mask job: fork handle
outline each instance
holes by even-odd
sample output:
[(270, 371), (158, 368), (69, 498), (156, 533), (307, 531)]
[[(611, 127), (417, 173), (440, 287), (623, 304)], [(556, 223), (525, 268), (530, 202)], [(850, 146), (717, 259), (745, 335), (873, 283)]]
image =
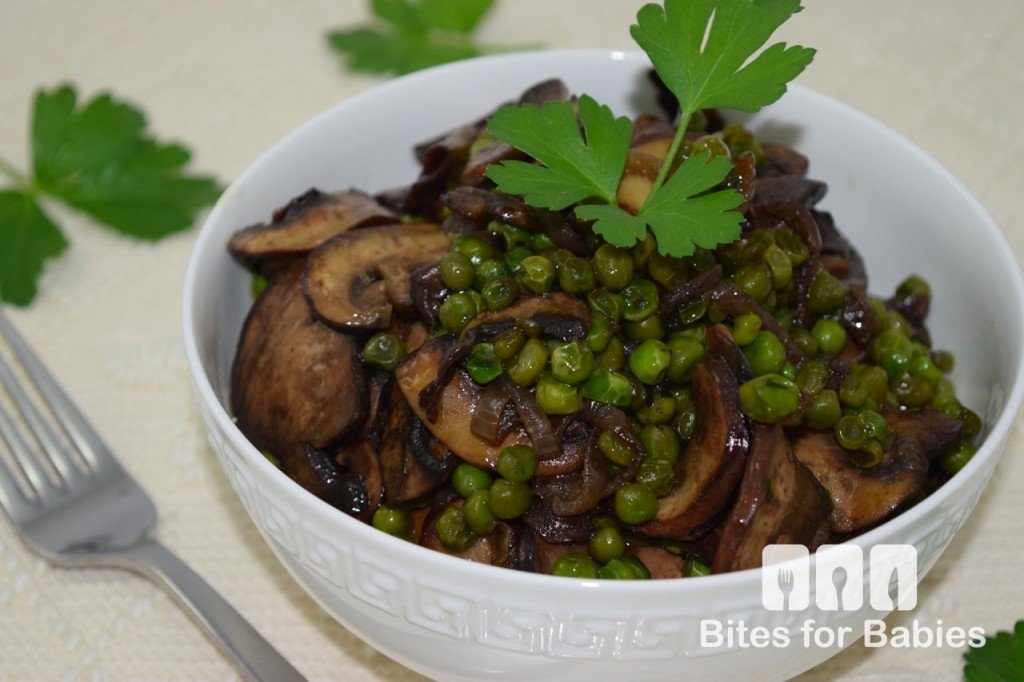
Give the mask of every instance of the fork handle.
[(166, 589), (185, 611), (191, 616), (234, 663), (246, 679), (260, 681), (281, 681), (302, 680), (306, 679), (216, 591), (202, 578), (172, 552), (153, 538), (118, 552), (128, 568), (141, 573)]

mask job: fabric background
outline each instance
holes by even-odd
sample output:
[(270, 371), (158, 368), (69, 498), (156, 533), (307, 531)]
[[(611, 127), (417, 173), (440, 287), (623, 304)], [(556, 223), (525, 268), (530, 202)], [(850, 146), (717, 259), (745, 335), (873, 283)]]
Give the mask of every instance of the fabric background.
[[(407, 680), (419, 677), (368, 648), (321, 611), (284, 572), (252, 526), (208, 449), (192, 399), (180, 338), (180, 289), (195, 230), (154, 245), (132, 243), (59, 208), (54, 211), (73, 247), (47, 267), (35, 305), (10, 314), (130, 470), (154, 497), (162, 518), (158, 535), (216, 587), (305, 674), (314, 679)], [(364, 0), (205, 0), (199, 3), (164, 0), (1, 0), (0, 13), (0, 155), (24, 167), (29, 102), (35, 87), (71, 80), (87, 95), (106, 88), (143, 105), (156, 132), (185, 140), (195, 151), (195, 167), (229, 181), (274, 140), (320, 111), (380, 81), (346, 72), (324, 45), (325, 30), (366, 19)], [(1022, 115), (1024, 111), (1024, 3), (1014, 0), (815, 0), (784, 29), (784, 37), (820, 48), (817, 60), (800, 81), (866, 112), (905, 135), (943, 162), (979, 197), (1006, 234), (1019, 258), (1024, 252), (1024, 220), (1014, 206), (1024, 188)], [(25, 549), (7, 522), (0, 522), (0, 679), (235, 679), (233, 669), (163, 593), (145, 581), (118, 571), (55, 571)], [(902, 617), (999, 629), (1024, 616), (1020, 539), (1024, 533), (1024, 437), (1017, 429), (988, 494), (923, 585), (919, 611)], [(535, 43), (553, 47), (632, 48), (627, 28), (641, 0), (505, 0), (483, 28), (482, 38), (495, 43)], [(960, 676), (959, 650), (867, 650), (858, 644), (801, 679), (808, 680), (936, 680)]]

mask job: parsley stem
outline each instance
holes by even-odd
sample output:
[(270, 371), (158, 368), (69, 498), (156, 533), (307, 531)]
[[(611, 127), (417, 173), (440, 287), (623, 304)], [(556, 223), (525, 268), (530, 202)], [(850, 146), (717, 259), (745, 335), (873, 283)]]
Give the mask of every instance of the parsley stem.
[(645, 202), (645, 206), (666, 181), (674, 163), (686, 134), (688, 126), (694, 112), (693, 111), (682, 111), (676, 134), (670, 146), (663, 164), (653, 184), (650, 194)]
[(30, 184), (25, 176), (20, 173), (14, 166), (9, 163), (2, 157), (0, 157), (0, 173), (16, 184), (19, 189), (29, 190)]

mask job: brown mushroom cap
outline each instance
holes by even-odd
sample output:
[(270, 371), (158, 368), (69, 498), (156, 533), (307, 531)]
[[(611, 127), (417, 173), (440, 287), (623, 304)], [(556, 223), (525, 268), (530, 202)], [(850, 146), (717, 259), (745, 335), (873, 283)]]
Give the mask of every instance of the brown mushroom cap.
[(390, 505), (400, 504), (420, 497), (432, 491), (446, 481), (456, 459), (442, 447), (439, 458), (430, 450), (429, 435), (406, 402), (400, 388), (395, 384), (391, 389), (390, 408), (380, 445), (379, 458), (384, 484), (386, 501)]
[(714, 558), (713, 569), (716, 573), (760, 567), (763, 547), (774, 543), (803, 544), (814, 550), (830, 510), (828, 497), (816, 480), (795, 457), (782, 427), (760, 424), (754, 431), (750, 454), (736, 503), (727, 520)]
[(364, 368), (359, 360), (356, 341), (349, 335), (336, 332), (319, 323), (313, 316), (299, 286), (300, 264), (296, 264), (272, 279), (265, 291), (254, 304), (244, 325), (232, 371), (231, 408), (240, 428), (257, 447), (271, 452), (281, 459), (284, 471), (294, 474), (292, 463), (300, 460), (307, 444), (321, 449), (332, 445), (362, 423), (366, 408), (366, 380)]
[(355, 190), (328, 194), (312, 189), (276, 211), (270, 224), (262, 223), (240, 230), (229, 241), (229, 250), (243, 264), (254, 266), (268, 260), (306, 255), (331, 238), (356, 228), (397, 222), (401, 218), (366, 194)]
[[(387, 328), (391, 320), (393, 306), (387, 296), (388, 291), (408, 293), (410, 272), (419, 266), (439, 260), (448, 250), (450, 243), (442, 227), (436, 224), (401, 224), (364, 229), (332, 238), (309, 255), (302, 279), (302, 289), (318, 318), (326, 324), (339, 329), (377, 330)], [(393, 282), (398, 277), (404, 278), (404, 282)], [(408, 301), (408, 309), (412, 310), (411, 296)]]

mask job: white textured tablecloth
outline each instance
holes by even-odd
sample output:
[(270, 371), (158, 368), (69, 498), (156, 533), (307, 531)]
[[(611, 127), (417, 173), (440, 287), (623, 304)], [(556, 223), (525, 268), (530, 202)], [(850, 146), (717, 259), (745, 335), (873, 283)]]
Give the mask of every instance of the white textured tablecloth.
[[(210, 581), (305, 674), (313, 679), (402, 680), (418, 676), (371, 650), (321, 611), (282, 570), (251, 524), (208, 448), (193, 402), (180, 340), (179, 294), (194, 231), (148, 246), (112, 235), (77, 215), (57, 209), (73, 248), (48, 266), (35, 305), (11, 315), (135, 476), (152, 493), (161, 514), (159, 537)], [(161, 135), (181, 137), (195, 150), (196, 167), (228, 181), (281, 135), (325, 108), (379, 81), (345, 72), (324, 45), (325, 30), (366, 18), (365, 0), (126, 0), (0, 1), (0, 155), (24, 167), (29, 103), (34, 88), (71, 79), (88, 95), (105, 87), (142, 104)], [(820, 49), (801, 82), (863, 110), (904, 134), (943, 162), (976, 194), (1001, 226), (1019, 258), (1024, 252), (1024, 220), (1017, 204), (1024, 189), (1024, 42), (1024, 2), (1016, 0), (808, 0), (808, 9), (784, 28), (785, 37)], [(0, 679), (233, 679), (235, 671), (163, 593), (143, 580), (116, 571), (55, 571), (25, 549), (7, 523), (0, 521)], [(1016, 430), (997, 476), (971, 519), (923, 584), (918, 618), (999, 629), (1024, 616), (1021, 538), (1024, 534), (1024, 437)], [(503, 0), (482, 31), (491, 42), (538, 43), (553, 47), (632, 47), (627, 28), (640, 0)], [(808, 680), (945, 680), (960, 675), (959, 650), (867, 650), (858, 644), (802, 678)]]

